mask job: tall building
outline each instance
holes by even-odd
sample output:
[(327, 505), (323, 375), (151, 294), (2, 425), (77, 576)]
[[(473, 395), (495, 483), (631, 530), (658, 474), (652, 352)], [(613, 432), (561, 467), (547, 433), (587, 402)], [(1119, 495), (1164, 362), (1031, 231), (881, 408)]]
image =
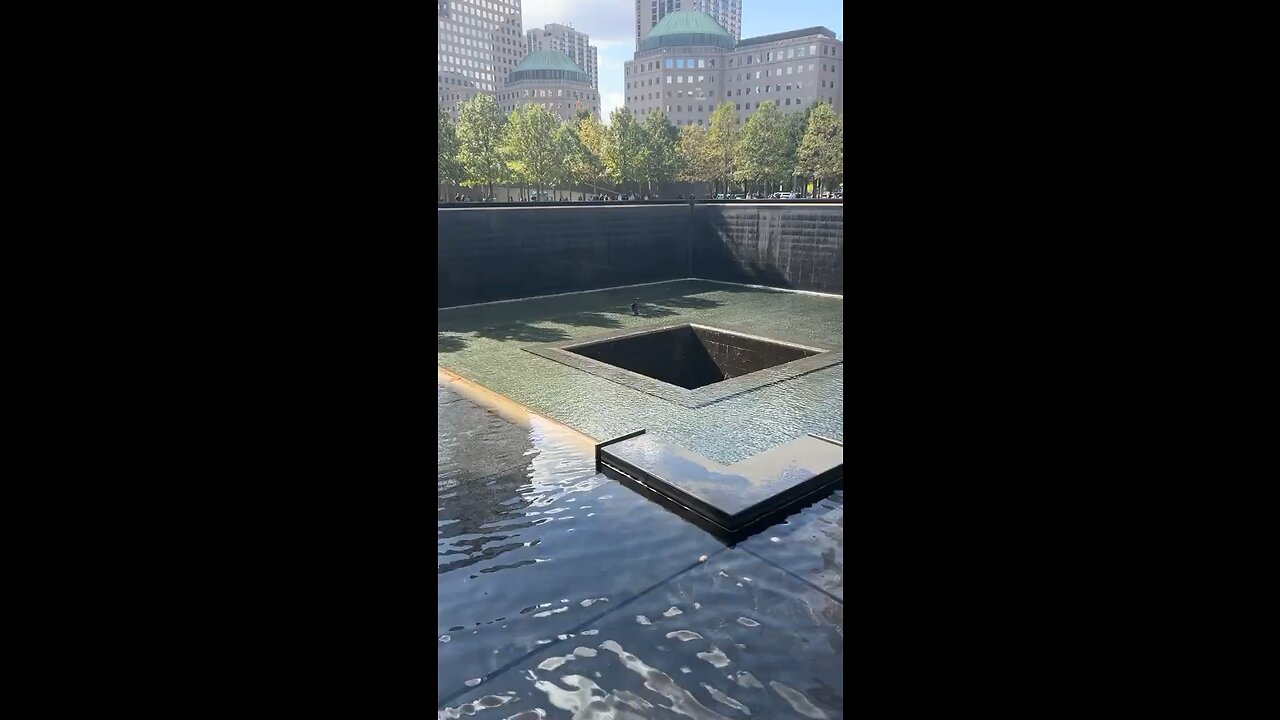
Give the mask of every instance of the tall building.
[(600, 101), (598, 91), (589, 84), (587, 73), (566, 54), (557, 50), (539, 50), (526, 55), (509, 75), (504, 87), (498, 94), (499, 107), (507, 114), (523, 104), (541, 104), (564, 121), (573, 121), (578, 111), (588, 111), (598, 119), (600, 115)]
[(509, 74), (526, 54), (521, 21), (521, 0), (437, 0), (438, 16), (438, 105), (447, 108), (456, 120), (457, 103), (468, 100), (478, 94), (496, 94), (505, 84)]
[(762, 102), (771, 101), (785, 114), (801, 112), (819, 102), (830, 103), (837, 114), (843, 114), (843, 43), (826, 27), (813, 27), (737, 41), (706, 12), (678, 11), (669, 14), (646, 34), (632, 60), (625, 63), (625, 107), (641, 122), (649, 113), (662, 108), (673, 125), (709, 125), (711, 113), (719, 103), (732, 102), (740, 120), (745, 120)]
[(527, 52), (531, 53), (546, 50), (552, 50), (564, 52), (572, 58), (575, 62), (588, 76), (591, 87), (598, 88), (598, 73), (597, 48), (589, 44), (589, 36), (570, 27), (556, 23), (550, 23), (542, 29), (531, 29), (526, 34)]
[(636, 45), (639, 50), (642, 38), (668, 14), (679, 11), (701, 11), (709, 15), (736, 40), (741, 39), (742, 0), (635, 0)]

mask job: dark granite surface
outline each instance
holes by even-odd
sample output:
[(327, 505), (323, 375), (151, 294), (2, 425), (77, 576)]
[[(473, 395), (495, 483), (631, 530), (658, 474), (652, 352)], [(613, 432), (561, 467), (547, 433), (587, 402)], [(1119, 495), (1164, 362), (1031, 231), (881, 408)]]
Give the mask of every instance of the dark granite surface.
[[(814, 343), (801, 343), (781, 337), (764, 337), (726, 327), (684, 323), (660, 325), (642, 330), (624, 330), (583, 341), (571, 340), (523, 347), (526, 351), (638, 391), (690, 408), (700, 408), (777, 383), (843, 363), (843, 351)], [(689, 335), (685, 344), (698, 346), (695, 353), (681, 347), (670, 348), (665, 336), (683, 330)], [(725, 378), (708, 383), (711, 375)]]
[(660, 440), (646, 433), (614, 442), (602, 443), (598, 450), (601, 461), (631, 476), (728, 530), (740, 529), (753, 521), (833, 482), (842, 475), (843, 446), (809, 436), (798, 438), (727, 467), (696, 453)]
[(438, 307), (452, 306), (682, 278), (702, 278), (843, 294), (843, 205), (752, 204), (739, 206), (721, 205), (514, 207), (482, 207), (438, 211)]

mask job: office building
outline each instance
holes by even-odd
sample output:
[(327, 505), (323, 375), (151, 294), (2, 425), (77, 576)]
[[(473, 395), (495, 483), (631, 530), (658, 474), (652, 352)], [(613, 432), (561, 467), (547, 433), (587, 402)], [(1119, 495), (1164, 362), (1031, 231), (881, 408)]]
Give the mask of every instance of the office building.
[(598, 88), (598, 73), (597, 48), (589, 44), (589, 35), (575, 30), (571, 27), (556, 23), (546, 25), (543, 29), (532, 29), (527, 32), (526, 38), (527, 52), (531, 53), (544, 50), (553, 50), (565, 52), (588, 76), (591, 87)]
[(701, 11), (709, 15), (736, 40), (741, 39), (742, 0), (635, 0), (635, 17), (636, 45), (638, 50), (642, 38), (669, 14), (678, 11)]
[(646, 34), (632, 60), (625, 63), (625, 106), (641, 123), (649, 113), (662, 108), (673, 125), (709, 125), (710, 116), (718, 104), (731, 101), (743, 122), (762, 102), (771, 101), (785, 114), (800, 112), (818, 102), (830, 103), (837, 114), (843, 114), (843, 45), (827, 27), (813, 27), (737, 41), (708, 14), (695, 11), (673, 11)]
[(520, 105), (532, 103), (544, 105), (563, 121), (573, 121), (579, 109), (589, 111), (598, 119), (600, 115), (600, 103), (598, 91), (590, 86), (586, 72), (566, 54), (557, 50), (543, 50), (528, 54), (510, 73), (506, 83), (498, 95), (499, 106), (505, 113), (509, 113)]
[(522, 31), (521, 0), (437, 0), (438, 16), (437, 70), (438, 74), (438, 105), (447, 108), (456, 120), (457, 104), (481, 93), (496, 95), (505, 84), (509, 74), (526, 54), (526, 45)]

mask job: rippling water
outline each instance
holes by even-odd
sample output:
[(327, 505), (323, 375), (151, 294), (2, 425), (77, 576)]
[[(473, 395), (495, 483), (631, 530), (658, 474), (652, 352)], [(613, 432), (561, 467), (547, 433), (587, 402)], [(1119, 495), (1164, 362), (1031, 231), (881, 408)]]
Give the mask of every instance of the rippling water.
[[(495, 718), (842, 717), (843, 587), (842, 491), (736, 548), (728, 548), (696, 526), (595, 471), (592, 453), (553, 423), (535, 419), (524, 429), (492, 421), (493, 413), (442, 398), (438, 531), (438, 716)], [(496, 454), (508, 468), (485, 465)], [(477, 443), (492, 453), (470, 455)], [(456, 435), (443, 426), (446, 421), (459, 424)]]

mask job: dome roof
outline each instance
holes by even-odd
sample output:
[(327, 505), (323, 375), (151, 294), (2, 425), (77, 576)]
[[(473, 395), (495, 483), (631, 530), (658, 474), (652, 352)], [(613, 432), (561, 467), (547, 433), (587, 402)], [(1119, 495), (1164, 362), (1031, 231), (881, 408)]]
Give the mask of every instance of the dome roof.
[(563, 80), (588, 83), (588, 76), (566, 53), (550, 50), (543, 50), (527, 54), (508, 75), (508, 82), (515, 82), (523, 80)]
[(641, 42), (641, 51), (674, 46), (711, 46), (732, 49), (735, 43), (733, 37), (706, 12), (687, 10), (669, 13), (645, 35)]

